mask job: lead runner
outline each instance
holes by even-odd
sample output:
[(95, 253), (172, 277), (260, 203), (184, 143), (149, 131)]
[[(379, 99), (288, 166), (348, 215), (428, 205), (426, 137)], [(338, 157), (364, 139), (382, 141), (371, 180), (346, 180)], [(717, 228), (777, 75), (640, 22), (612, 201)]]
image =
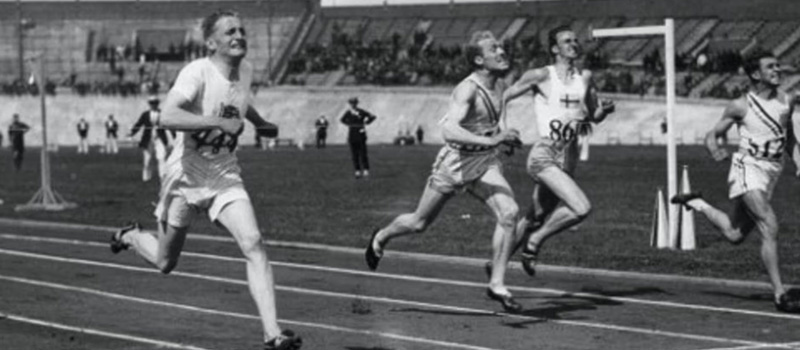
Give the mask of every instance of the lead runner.
[(252, 107), (250, 89), (253, 71), (252, 66), (243, 60), (247, 52), (246, 34), (239, 15), (230, 11), (218, 11), (203, 19), (202, 30), (210, 56), (193, 61), (182, 69), (165, 102), (161, 126), (167, 129), (179, 131), (174, 148), (168, 159), (160, 193), (160, 200), (155, 212), (158, 223), (158, 231), (155, 235), (141, 230), (138, 224), (133, 224), (112, 235), (111, 248), (114, 253), (130, 248), (165, 274), (171, 272), (177, 264), (194, 212), (204, 211), (211, 220), (228, 230), (237, 242), (247, 261), (248, 286), (262, 320), (265, 350), (295, 350), (301, 348), (302, 340), (290, 330), (281, 331), (277, 321), (273, 275), (249, 197), (243, 186), (235, 150), (243, 127), (242, 114), (263, 132), (267, 124)]
[[(448, 111), (441, 122), (446, 145), (441, 149), (433, 166), (433, 170), (415, 212), (400, 215), (387, 226), (374, 232), (366, 248), (365, 256), (368, 267), (372, 270), (376, 269), (388, 242), (395, 237), (422, 232), (431, 224), (447, 201), (459, 192), (467, 192), (483, 202), (491, 209), (497, 220), (492, 243), (494, 262), (507, 261), (513, 238), (518, 209), (511, 187), (503, 175), (498, 146), (502, 144), (516, 145), (519, 141), (518, 132), (512, 129), (501, 131), (500, 124), (502, 113), (502, 93), (507, 85), (499, 78), (506, 74), (509, 65), (504, 49), (490, 31), (481, 31), (473, 34), (465, 50), (467, 59), (472, 68), (472, 73), (454, 88)], [(506, 264), (495, 264), (490, 273), (490, 281), (486, 292), (488, 297), (501, 303), (506, 312), (519, 312), (523, 307), (514, 300), (504, 283)]]

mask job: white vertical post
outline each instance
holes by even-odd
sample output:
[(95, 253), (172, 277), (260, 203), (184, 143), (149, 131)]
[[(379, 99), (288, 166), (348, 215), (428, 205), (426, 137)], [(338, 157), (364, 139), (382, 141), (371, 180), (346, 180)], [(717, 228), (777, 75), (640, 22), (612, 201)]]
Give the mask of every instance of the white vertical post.
[[(667, 196), (668, 200), (674, 197), (677, 193), (677, 157), (675, 137), (676, 133), (675, 124), (675, 85), (676, 81), (675, 64), (674, 19), (668, 17), (665, 21), (665, 28), (664, 32), (665, 42), (666, 96), (667, 138)], [(679, 205), (669, 205), (669, 226), (670, 248), (678, 248), (679, 223), (678, 221)]]
[[(596, 29), (592, 30), (592, 35), (597, 38), (606, 37), (638, 36), (655, 35), (664, 35), (665, 44), (666, 96), (667, 101), (666, 112), (667, 138), (667, 200), (669, 201), (677, 192), (678, 183), (677, 178), (677, 161), (675, 120), (675, 82), (676, 78), (675, 67), (675, 34), (674, 22), (673, 18), (666, 18), (664, 26), (651, 26)], [(679, 205), (670, 205), (668, 212), (668, 240), (670, 248), (678, 248), (679, 224), (678, 216), (679, 210)]]

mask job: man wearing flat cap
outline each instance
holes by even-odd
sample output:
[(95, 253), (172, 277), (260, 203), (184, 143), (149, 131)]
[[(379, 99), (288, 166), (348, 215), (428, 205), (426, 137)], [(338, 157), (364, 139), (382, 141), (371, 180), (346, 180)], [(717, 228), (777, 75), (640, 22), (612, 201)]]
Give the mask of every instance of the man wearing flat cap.
[(359, 98), (353, 97), (348, 100), (349, 104), (349, 108), (340, 119), (341, 122), (349, 127), (348, 139), (355, 171), (355, 177), (358, 178), (369, 176), (369, 165), (367, 149), (367, 136), (365, 126), (373, 122), (377, 117), (365, 110), (358, 107)]
[[(163, 169), (163, 165), (166, 159), (170, 138), (167, 132), (159, 126), (160, 122), (161, 112), (159, 108), (159, 98), (151, 95), (148, 99), (149, 109), (142, 113), (130, 132), (129, 136), (133, 137), (141, 128), (142, 134), (139, 144), (139, 148), (143, 150), (143, 163), (142, 180), (147, 183), (152, 177), (152, 168), (151, 164), (154, 156), (158, 164), (159, 178)], [(155, 139), (152, 137), (155, 132)]]

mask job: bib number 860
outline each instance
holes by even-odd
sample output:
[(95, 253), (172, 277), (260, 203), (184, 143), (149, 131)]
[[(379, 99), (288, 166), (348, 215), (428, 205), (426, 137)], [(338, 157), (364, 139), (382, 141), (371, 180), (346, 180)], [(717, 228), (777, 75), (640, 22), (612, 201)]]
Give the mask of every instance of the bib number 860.
[(559, 120), (552, 120), (549, 125), (550, 129), (549, 137), (555, 141), (560, 141), (569, 142), (573, 140), (577, 137), (578, 131), (578, 127), (580, 122), (575, 120), (565, 123)]

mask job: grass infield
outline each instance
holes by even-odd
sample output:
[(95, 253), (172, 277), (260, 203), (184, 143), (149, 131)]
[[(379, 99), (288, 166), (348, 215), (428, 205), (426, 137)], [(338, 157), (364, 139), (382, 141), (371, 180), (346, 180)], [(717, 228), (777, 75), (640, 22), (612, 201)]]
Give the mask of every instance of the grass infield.
[[(388, 224), (396, 215), (413, 210), (426, 183), (438, 146), (401, 147), (383, 145), (370, 147), (371, 178), (354, 180), (349, 152), (345, 146), (333, 146), (323, 150), (286, 148), (263, 152), (246, 146), (238, 153), (245, 183), (253, 201), (263, 234), (270, 239), (363, 247), (374, 228)], [(578, 228), (561, 234), (548, 241), (540, 256), (544, 264), (766, 281), (759, 254), (759, 233), (754, 231), (742, 246), (730, 246), (700, 215), (695, 215), (698, 249), (693, 251), (667, 251), (650, 248), (649, 241), (656, 190), (666, 184), (665, 148), (661, 146), (598, 146), (592, 148), (590, 161), (579, 164), (576, 178), (593, 203), (593, 213)], [(0, 196), (6, 203), (0, 207), (1, 217), (117, 226), (128, 220), (137, 220), (147, 228), (156, 229), (152, 214), (158, 191), (157, 182), (141, 183), (141, 155), (137, 149), (125, 149), (115, 156), (101, 154), (77, 155), (74, 148), (64, 148), (51, 156), (53, 188), (67, 199), (79, 203), (77, 209), (60, 212), (14, 212), (14, 206), (28, 201), (40, 185), (38, 148), (28, 150), (22, 171), (14, 173), (9, 150), (0, 150)], [(402, 237), (392, 242), (388, 249), (441, 254), (489, 258), (494, 219), (479, 201), (465, 194), (451, 200), (431, 227), (422, 235)], [(791, 177), (795, 166), (787, 163), (787, 170), (778, 185), (773, 201), (781, 226), (779, 245), (785, 283), (800, 283), (800, 200), (800, 181)], [(727, 180), (728, 162), (714, 163), (701, 147), (683, 146), (678, 149), (679, 165), (689, 165), (692, 189), (701, 190), (709, 201), (725, 210), (732, 208), (727, 199)], [(518, 152), (506, 161), (505, 172), (522, 208), (529, 206), (532, 184), (524, 170), (525, 152)], [(193, 232), (226, 235), (200, 214), (195, 220)]]

